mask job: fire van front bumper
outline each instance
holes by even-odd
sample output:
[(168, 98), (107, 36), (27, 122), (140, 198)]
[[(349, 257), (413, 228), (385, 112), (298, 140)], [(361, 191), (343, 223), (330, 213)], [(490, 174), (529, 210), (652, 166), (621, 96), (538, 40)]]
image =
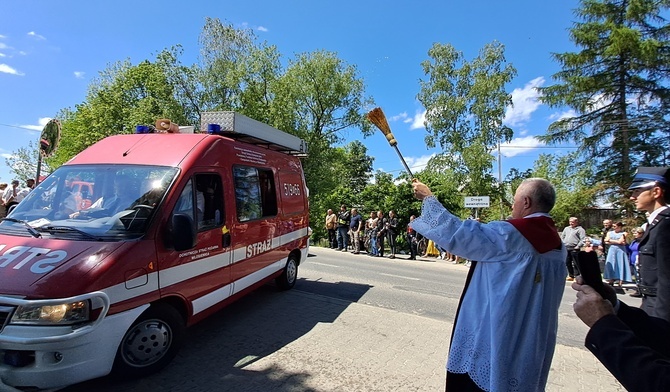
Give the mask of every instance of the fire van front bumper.
[[(130, 326), (149, 305), (146, 305), (114, 315), (107, 315), (109, 300), (105, 293), (97, 292), (73, 298), (75, 300), (95, 298), (104, 303), (97, 319), (89, 324), (75, 328), (71, 326), (43, 326), (6, 324), (0, 333), (0, 391), (16, 388), (28, 388), (49, 389), (62, 387), (108, 374), (111, 370), (119, 343), (125, 333)], [(0, 303), (7, 305), (40, 302), (20, 300), (0, 296)]]

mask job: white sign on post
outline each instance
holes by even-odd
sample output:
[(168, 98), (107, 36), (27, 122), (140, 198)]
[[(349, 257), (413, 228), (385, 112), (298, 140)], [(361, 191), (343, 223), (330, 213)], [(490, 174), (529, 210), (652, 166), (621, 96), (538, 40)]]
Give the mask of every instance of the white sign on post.
[(469, 197), (465, 197), (465, 207), (467, 208), (471, 208), (490, 207), (490, 200), (489, 196), (467, 196)]

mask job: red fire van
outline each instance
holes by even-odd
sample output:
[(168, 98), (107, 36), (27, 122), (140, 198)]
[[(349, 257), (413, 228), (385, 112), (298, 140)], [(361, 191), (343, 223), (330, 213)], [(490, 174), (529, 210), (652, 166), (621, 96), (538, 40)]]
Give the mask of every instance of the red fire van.
[[(209, 129), (208, 133), (161, 133), (138, 127), (140, 134), (109, 136), (85, 150), (47, 177), (0, 224), (0, 385), (23, 389), (55, 388), (105, 375), (113, 371), (122, 376), (138, 376), (162, 369), (176, 354), (187, 328), (273, 278), (281, 289), (290, 289), (296, 282), (298, 267), (308, 254), (308, 215), (307, 190), (299, 156), (306, 155), (306, 144), (300, 139), (234, 112), (203, 113), (201, 129)], [(70, 187), (74, 180), (90, 183), (90, 205), (83, 209)]]

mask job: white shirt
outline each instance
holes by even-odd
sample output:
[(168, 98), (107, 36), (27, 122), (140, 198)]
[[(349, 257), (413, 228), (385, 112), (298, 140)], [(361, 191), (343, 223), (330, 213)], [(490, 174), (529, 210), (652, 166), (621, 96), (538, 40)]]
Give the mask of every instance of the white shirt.
[(18, 188), (15, 188), (10, 185), (5, 190), (3, 194), (2, 199), (5, 204), (7, 204), (12, 196), (14, 195), (16, 200), (16, 198), (15, 191), (17, 195), (18, 193)]
[(15, 201), (17, 202), (21, 202), (30, 192), (32, 189), (28, 187), (25, 187), (18, 192), (16, 198), (15, 196)]
[(648, 218), (648, 223), (651, 224), (659, 213), (664, 210), (668, 208), (668, 206), (666, 205), (658, 208), (651, 213), (650, 214)]

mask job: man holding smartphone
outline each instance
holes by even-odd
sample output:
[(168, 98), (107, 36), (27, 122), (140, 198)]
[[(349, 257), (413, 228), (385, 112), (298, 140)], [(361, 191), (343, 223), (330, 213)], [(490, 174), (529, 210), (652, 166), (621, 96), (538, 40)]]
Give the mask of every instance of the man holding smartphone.
[(670, 381), (670, 211), (667, 206), (667, 199), (670, 188), (670, 167), (639, 167), (629, 189), (633, 191), (630, 197), (639, 211), (649, 212), (648, 223), (639, 245), (640, 281), (639, 290), (643, 297), (641, 309), (631, 308), (618, 300), (612, 287), (605, 286), (605, 297), (601, 296), (579, 276), (571, 287), (577, 291), (577, 299), (573, 308), (578, 317), (590, 328), (585, 340), (585, 345), (628, 391), (646, 391), (667, 390)]

